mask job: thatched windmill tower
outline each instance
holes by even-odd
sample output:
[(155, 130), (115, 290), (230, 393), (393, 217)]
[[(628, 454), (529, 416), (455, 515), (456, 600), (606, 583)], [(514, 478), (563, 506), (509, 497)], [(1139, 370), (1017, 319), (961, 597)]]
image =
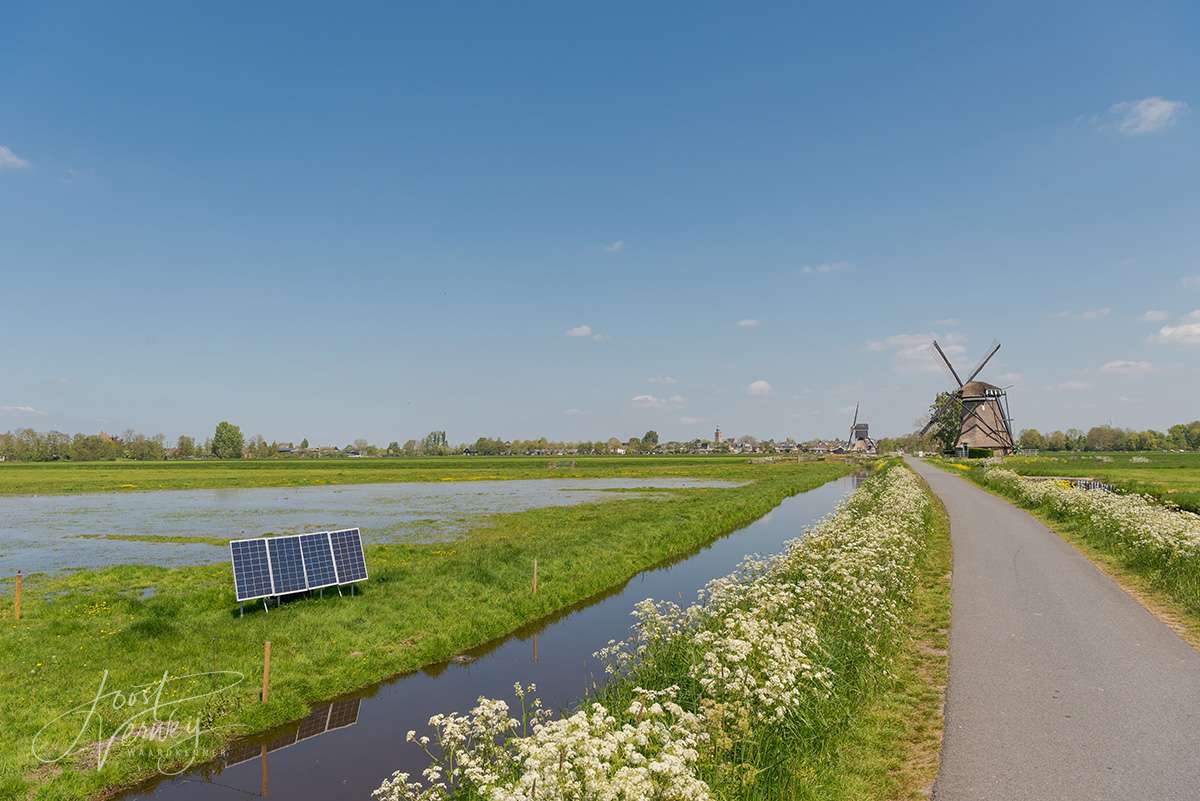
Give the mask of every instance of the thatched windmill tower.
[(945, 405), (956, 400), (961, 406), (959, 429), (954, 446), (956, 451), (971, 448), (990, 449), (994, 455), (1002, 456), (1014, 453), (1015, 445), (1005, 389), (983, 381), (975, 380), (984, 367), (1000, 348), (999, 342), (994, 345), (968, 377), (966, 381), (962, 381), (942, 349), (935, 340), (932, 346), (957, 385), (931, 416), (921, 433), (925, 434), (936, 425), (939, 413)]

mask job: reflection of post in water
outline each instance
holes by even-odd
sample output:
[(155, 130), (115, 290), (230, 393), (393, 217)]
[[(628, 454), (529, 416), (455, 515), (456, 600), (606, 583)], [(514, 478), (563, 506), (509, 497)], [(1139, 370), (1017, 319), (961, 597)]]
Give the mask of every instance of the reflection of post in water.
[(537, 664), (539, 660), (538, 653), (538, 636), (536, 632), (532, 636), (532, 663)]
[(261, 762), (260, 796), (265, 797), (268, 795), (268, 778), (267, 747), (265, 741), (261, 746), (260, 758)]

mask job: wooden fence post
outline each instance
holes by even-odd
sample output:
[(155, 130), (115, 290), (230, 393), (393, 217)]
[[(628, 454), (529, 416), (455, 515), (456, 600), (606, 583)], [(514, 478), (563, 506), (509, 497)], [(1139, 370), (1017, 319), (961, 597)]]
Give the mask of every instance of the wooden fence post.
[(14, 611), (15, 619), (19, 621), (21, 616), (22, 573), (18, 569), (15, 581)]
[(270, 668), (271, 642), (265, 640), (264, 645), (263, 664), (262, 681), (261, 702), (266, 704), (268, 696)]
[(532, 594), (536, 594), (538, 585), (538, 561), (535, 557), (533, 561), (532, 588)]

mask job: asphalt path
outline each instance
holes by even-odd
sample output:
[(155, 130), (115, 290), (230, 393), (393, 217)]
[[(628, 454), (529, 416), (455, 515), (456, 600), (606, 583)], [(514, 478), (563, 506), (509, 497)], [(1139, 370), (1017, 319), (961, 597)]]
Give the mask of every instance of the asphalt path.
[(920, 461), (909, 460), (947, 507), (951, 525), (953, 571), (949, 674), (941, 766), (932, 797), (937, 801), (1164, 801), (1200, 799), (1200, 655), (1074, 549), (1030, 515), (966, 481)]

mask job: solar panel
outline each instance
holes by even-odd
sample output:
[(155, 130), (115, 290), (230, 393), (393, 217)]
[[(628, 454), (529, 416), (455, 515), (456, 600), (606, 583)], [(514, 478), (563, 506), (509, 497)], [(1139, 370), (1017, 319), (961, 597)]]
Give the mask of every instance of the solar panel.
[(330, 730), (356, 724), (358, 715), (360, 702), (360, 698), (352, 698), (332, 702), (327, 730)]
[(358, 528), (332, 532), (330, 534), (338, 580), (340, 584), (364, 580), (368, 577)]
[(326, 531), (321, 533), (307, 534), (299, 536), (303, 557), (308, 589), (316, 589), (337, 584), (337, 574), (335, 569), (329, 535)]
[(272, 578), (266, 541), (262, 539), (230, 541), (230, 547), (237, 601), (243, 601), (272, 595)]
[(266, 540), (269, 549), (270, 563), (274, 590), (273, 594), (280, 595), (302, 591), (307, 588), (301, 545), (297, 536), (289, 537), (274, 537)]

